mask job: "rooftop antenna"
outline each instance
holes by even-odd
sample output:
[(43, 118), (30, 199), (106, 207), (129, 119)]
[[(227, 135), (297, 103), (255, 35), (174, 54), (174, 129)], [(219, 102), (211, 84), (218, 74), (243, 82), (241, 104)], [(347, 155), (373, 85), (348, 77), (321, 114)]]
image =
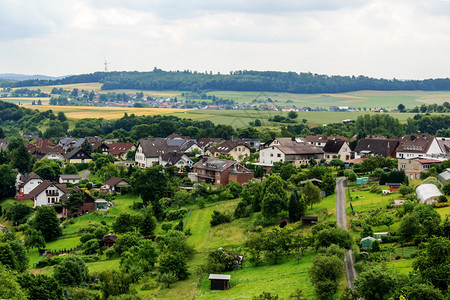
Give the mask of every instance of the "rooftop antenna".
[(104, 72), (107, 73), (108, 71), (108, 64), (105, 58), (104, 61)]

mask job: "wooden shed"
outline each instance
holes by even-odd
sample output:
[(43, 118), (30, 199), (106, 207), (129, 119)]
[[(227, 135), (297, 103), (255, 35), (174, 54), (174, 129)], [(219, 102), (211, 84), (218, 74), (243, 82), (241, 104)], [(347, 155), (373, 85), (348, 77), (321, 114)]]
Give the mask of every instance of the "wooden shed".
[(231, 276), (231, 275), (214, 274), (210, 274), (209, 277), (210, 282), (211, 280), (211, 290), (228, 290), (229, 288), (229, 283)]
[(401, 183), (386, 183), (387, 186), (388, 184), (390, 192), (398, 192), (398, 190), (401, 186)]
[(318, 222), (318, 217), (314, 216), (305, 216), (301, 217), (302, 226), (303, 225), (307, 225), (311, 226), (317, 224)]

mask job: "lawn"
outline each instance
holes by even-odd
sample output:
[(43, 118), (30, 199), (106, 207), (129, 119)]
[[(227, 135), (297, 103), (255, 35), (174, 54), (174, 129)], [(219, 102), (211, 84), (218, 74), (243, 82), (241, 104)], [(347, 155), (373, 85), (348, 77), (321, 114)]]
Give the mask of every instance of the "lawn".
[(245, 262), (242, 269), (224, 273), (231, 275), (230, 285), (230, 289), (225, 291), (210, 291), (210, 282), (207, 274), (203, 275), (200, 281), (199, 289), (194, 299), (251, 299), (253, 296), (261, 294), (263, 291), (277, 294), (283, 299), (287, 299), (292, 292), (299, 288), (303, 290), (304, 296), (308, 299), (314, 298), (313, 288), (309, 280), (308, 271), (315, 256), (313, 252), (307, 251), (298, 264), (295, 259), (291, 259), (279, 265), (271, 265), (255, 267), (248, 262)]
[(192, 210), (190, 217), (186, 225), (186, 227), (191, 229), (192, 233), (188, 240), (188, 243), (194, 246), (197, 251), (203, 251), (206, 249), (212, 249), (220, 247), (242, 244), (244, 239), (245, 219), (234, 220), (233, 222), (227, 224), (223, 224), (213, 227), (210, 224), (211, 215), (215, 209), (222, 212), (226, 211), (229, 212), (233, 212), (239, 200), (231, 200), (222, 202), (208, 206), (202, 209), (198, 209)]
[(447, 217), (445, 216), (450, 216), (450, 206), (448, 207), (436, 208), (436, 211), (440, 214), (442, 219), (444, 220)]
[[(359, 212), (372, 210), (380, 208), (385, 208), (389, 203), (389, 199), (398, 199), (401, 195), (398, 193), (393, 193), (385, 195), (373, 193), (369, 191), (355, 190), (359, 187), (350, 187), (351, 191), (350, 191), (352, 199), (353, 200), (349, 201), (348, 191), (346, 191), (346, 200), (347, 198), (346, 206), (347, 208), (345, 213), (350, 214), (352, 211), (350, 205), (351, 202), (353, 209), (354, 212)], [(383, 190), (388, 189), (388, 186), (379, 186)]]
[(95, 272), (101, 272), (114, 269), (118, 270), (119, 268), (120, 263), (120, 259), (113, 259), (109, 260), (103, 260), (95, 262), (85, 263), (88, 268), (90, 274), (94, 273)]
[(406, 260), (397, 260), (389, 262), (386, 262), (386, 265), (388, 269), (401, 274), (408, 275), (409, 275), (410, 272), (413, 271), (413, 265), (414, 259), (408, 259)]
[(320, 218), (321, 217), (327, 216), (330, 220), (335, 221), (336, 221), (336, 194), (332, 194), (322, 199), (323, 200), (319, 203), (314, 204), (312, 210), (309, 205), (306, 212), (306, 215), (311, 216), (319, 216), (319, 223), (320, 222), (324, 220)]
[(67, 249), (73, 249), (77, 247), (80, 243), (80, 236), (76, 236), (74, 237), (68, 237), (66, 238), (62, 237), (55, 241), (49, 242), (46, 245), (46, 249), (50, 251), (55, 251)]

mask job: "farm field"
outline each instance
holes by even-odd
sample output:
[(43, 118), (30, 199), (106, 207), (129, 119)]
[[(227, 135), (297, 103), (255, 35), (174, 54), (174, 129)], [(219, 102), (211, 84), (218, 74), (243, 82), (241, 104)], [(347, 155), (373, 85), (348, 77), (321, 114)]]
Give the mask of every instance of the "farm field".
[(33, 107), (31, 108), (37, 108), (37, 106), (33, 106), (31, 105), (34, 100), (36, 102), (41, 99), (42, 105), (48, 105), (50, 98), (48, 97), (9, 97), (7, 98), (0, 98), (1, 101), (12, 103), (19, 105), (29, 105)]
[(55, 112), (64, 112), (67, 117), (73, 119), (93, 118), (116, 119), (123, 117), (125, 113), (130, 114), (134, 114), (139, 116), (146, 115), (158, 115), (167, 114), (180, 113), (191, 110), (187, 109), (158, 108), (144, 108), (112, 107), (105, 107), (83, 106), (51, 106), (47, 105), (39, 106), (27, 105), (23, 105), (26, 107), (32, 109), (38, 109), (42, 111), (51, 110)]
[[(450, 98), (450, 91), (385, 91), (363, 90), (344, 93), (303, 94), (275, 92), (217, 91), (211, 91), (206, 93), (207, 95), (214, 96), (225, 99), (231, 99), (238, 103), (249, 103), (255, 100), (264, 102), (269, 98), (276, 104), (283, 106), (288, 105), (314, 107), (323, 107), (328, 109), (331, 106), (346, 106), (358, 108), (384, 108), (389, 110), (396, 109), (401, 102), (406, 108), (410, 108), (424, 104), (442, 104)], [(145, 96), (166, 97), (176, 97), (180, 99), (186, 99), (181, 93), (190, 93), (186, 91), (150, 91), (129, 89), (101, 90), (101, 83), (81, 83), (75, 84), (25, 87), (31, 89), (39, 89), (43, 92), (50, 93), (53, 88), (62, 88), (66, 90), (72, 90), (75, 88), (104, 93), (112, 92), (119, 93), (130, 93), (143, 92)]]

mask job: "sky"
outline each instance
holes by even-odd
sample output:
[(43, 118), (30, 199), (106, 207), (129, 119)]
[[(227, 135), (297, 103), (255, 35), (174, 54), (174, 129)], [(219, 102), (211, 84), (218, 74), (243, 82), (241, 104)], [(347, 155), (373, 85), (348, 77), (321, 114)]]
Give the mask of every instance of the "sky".
[(450, 1), (434, 0), (225, 0), (0, 0), (0, 73), (42, 74), (53, 76), (90, 73), (103, 70), (105, 58), (110, 71), (148, 71), (155, 67), (165, 70), (189, 70), (202, 72), (225, 73), (235, 70), (261, 70), (304, 72), (332, 75), (362, 75), (379, 78), (417, 79), (450, 77)]

